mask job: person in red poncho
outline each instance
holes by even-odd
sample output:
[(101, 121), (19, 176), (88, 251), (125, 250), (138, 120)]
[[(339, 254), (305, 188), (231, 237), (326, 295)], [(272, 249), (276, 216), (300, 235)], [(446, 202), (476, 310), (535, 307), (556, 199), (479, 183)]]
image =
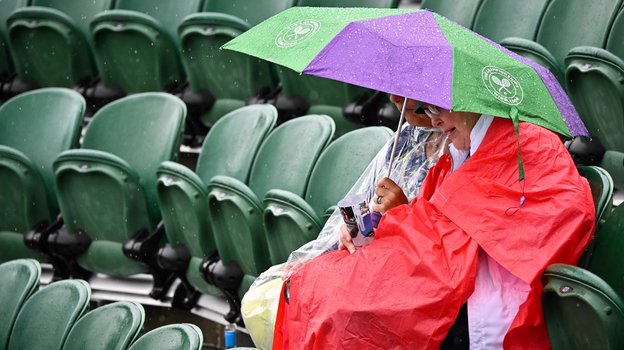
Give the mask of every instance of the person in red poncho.
[[(575, 263), (592, 237), (595, 215), (589, 184), (578, 173), (559, 137), (551, 131), (529, 123), (520, 123), (517, 137), (511, 120), (464, 112), (452, 112), (426, 105), (434, 126), (447, 133), (452, 143), (449, 150), (429, 172), (418, 197), (408, 205), (392, 180), (384, 179), (377, 188), (376, 209), (384, 213), (371, 244), (355, 249), (346, 234), (340, 241), (344, 249), (323, 254), (302, 267), (285, 282), (275, 327), (274, 349), (438, 349), (462, 306), (467, 303), (471, 349), (549, 349), (549, 344), (540, 305), (540, 275), (550, 263)], [(524, 181), (519, 181), (518, 149), (523, 160), (525, 175)]]

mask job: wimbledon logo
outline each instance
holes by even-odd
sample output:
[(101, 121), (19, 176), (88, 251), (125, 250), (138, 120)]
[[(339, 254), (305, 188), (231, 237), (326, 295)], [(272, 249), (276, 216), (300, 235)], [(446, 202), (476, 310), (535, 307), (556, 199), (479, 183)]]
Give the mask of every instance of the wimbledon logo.
[(307, 19), (296, 22), (281, 30), (275, 40), (275, 44), (279, 47), (285, 48), (294, 46), (306, 40), (311, 37), (317, 32), (321, 25), (319, 21), (311, 19)]
[(523, 99), (523, 90), (517, 79), (504, 69), (492, 66), (485, 66), (482, 71), (482, 80), (487, 89), (495, 98), (504, 103), (510, 105), (517, 105), (521, 103)]

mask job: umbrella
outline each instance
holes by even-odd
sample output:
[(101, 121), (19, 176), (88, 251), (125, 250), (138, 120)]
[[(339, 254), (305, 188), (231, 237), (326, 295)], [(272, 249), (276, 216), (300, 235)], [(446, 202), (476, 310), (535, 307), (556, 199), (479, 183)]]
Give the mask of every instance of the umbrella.
[[(292, 69), (300, 73), (327, 78), (410, 98), (454, 111), (474, 112), (513, 119), (516, 130), (519, 121), (534, 123), (567, 137), (590, 136), (569, 99), (555, 78), (548, 70), (431, 11), (404, 9), (339, 8), (293, 7), (270, 18), (225, 44), (223, 48), (249, 54)], [(522, 163), (519, 155), (520, 180), (524, 178)]]

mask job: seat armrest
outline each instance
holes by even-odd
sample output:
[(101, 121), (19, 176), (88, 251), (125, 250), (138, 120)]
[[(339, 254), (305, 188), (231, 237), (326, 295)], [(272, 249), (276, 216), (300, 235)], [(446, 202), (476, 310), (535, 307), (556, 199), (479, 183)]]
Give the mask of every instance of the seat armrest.
[(207, 196), (207, 186), (197, 174), (185, 166), (181, 164), (170, 161), (166, 161), (161, 163), (157, 171), (158, 181), (165, 186), (171, 186), (180, 181), (185, 181), (190, 183), (205, 196)]
[(31, 6), (18, 9), (13, 12), (12, 13), (7, 20), (7, 24), (9, 28), (17, 24), (23, 25), (29, 28), (35, 28), (39, 26), (41, 20), (46, 21), (53, 21), (74, 28), (78, 28), (74, 20), (66, 14), (53, 8), (38, 6)]
[[(180, 35), (188, 26), (220, 26), (229, 27), (239, 32), (243, 32), (250, 29), (250, 25), (241, 18), (228, 14), (213, 12), (202, 12), (189, 15), (190, 16), (185, 17), (179, 28)], [(210, 29), (204, 33), (207, 34), (211, 34)]]
[(298, 215), (302, 215), (311, 222), (305, 225), (308, 226), (314, 224), (319, 230), (323, 224), (321, 220), (317, 215), (312, 207), (301, 197), (289, 191), (275, 189), (268, 192), (267, 193), (264, 200), (265, 208), (265, 215), (272, 215), (277, 217), (282, 215), (289, 216), (294, 219), (294, 211), (296, 211)]
[[(592, 60), (604, 62), (617, 67), (624, 72), (624, 60), (604, 49), (596, 47), (586, 46), (579, 46), (571, 49), (568, 53), (565, 59), (566, 66), (567, 68), (577, 60), (590, 59)], [(583, 62), (589, 65), (582, 65), (578, 68), (581, 70), (592, 67), (591, 63), (587, 62)]]
[(262, 203), (251, 189), (241, 181), (231, 177), (225, 176), (215, 176), (209, 181), (208, 188), (209, 194), (214, 195), (218, 201), (219, 200), (224, 199), (229, 193), (233, 193), (243, 198), (260, 210), (262, 207)]

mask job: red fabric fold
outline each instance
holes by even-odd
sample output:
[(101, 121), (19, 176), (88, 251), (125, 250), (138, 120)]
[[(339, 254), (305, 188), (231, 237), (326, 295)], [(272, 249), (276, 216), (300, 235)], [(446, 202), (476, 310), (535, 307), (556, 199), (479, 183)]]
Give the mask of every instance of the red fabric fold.
[(517, 211), (522, 193), (518, 180), (517, 143), (511, 120), (495, 118), (479, 148), (464, 165), (451, 174), (450, 158), (446, 155), (431, 170), (422, 188), (420, 197), (410, 204), (397, 207), (383, 215), (372, 245), (360, 248), (351, 256), (345, 251), (331, 252), (318, 257), (290, 277), (290, 304), (280, 303), (283, 320), (276, 324), (275, 349), (438, 349), (460, 308), (473, 292), (478, 248), (482, 248), (503, 267), (532, 286), (528, 299), (521, 307), (505, 339), (505, 349), (540, 349), (549, 347), (541, 312), (539, 276), (548, 265), (555, 262), (574, 263), (590, 240), (594, 222), (594, 207), (588, 183), (578, 173), (569, 155), (556, 134), (532, 124), (520, 123), (520, 147), (526, 175), (524, 190), (526, 203)]

